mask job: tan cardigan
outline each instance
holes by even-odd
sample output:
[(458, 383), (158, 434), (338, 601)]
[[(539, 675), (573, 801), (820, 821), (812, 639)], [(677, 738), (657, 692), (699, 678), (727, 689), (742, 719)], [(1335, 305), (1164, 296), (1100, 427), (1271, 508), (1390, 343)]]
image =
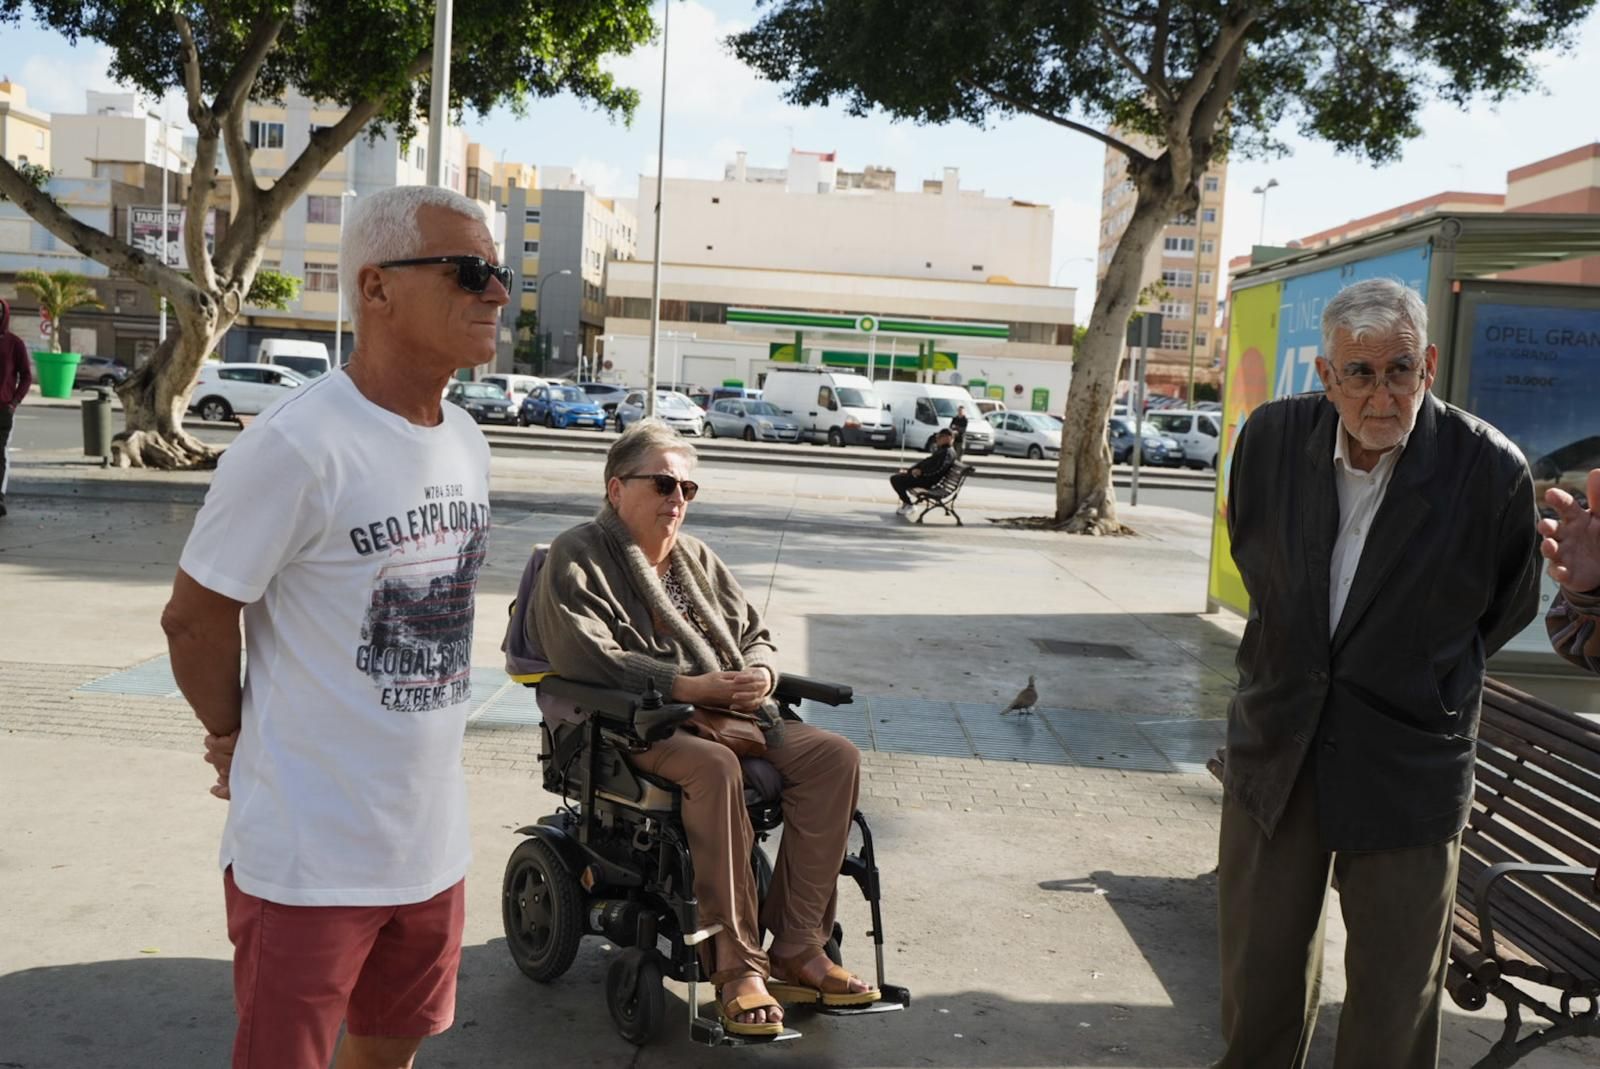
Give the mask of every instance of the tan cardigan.
[(763, 666), (776, 678), (775, 649), (765, 624), (726, 565), (700, 540), (680, 533), (670, 565), (712, 635), (703, 637), (673, 606), (656, 574), (609, 503), (592, 521), (567, 530), (553, 541), (540, 575), (528, 624), (556, 674), (578, 681), (642, 693), (650, 682), (667, 697), (677, 676)]

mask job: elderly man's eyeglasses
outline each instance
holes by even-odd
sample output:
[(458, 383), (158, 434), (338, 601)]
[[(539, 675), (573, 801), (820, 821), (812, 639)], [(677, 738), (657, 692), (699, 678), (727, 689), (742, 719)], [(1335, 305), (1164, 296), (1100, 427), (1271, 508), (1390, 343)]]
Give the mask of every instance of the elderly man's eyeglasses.
[(496, 279), (509, 293), (514, 273), (509, 266), (491, 264), (484, 257), (473, 255), (457, 255), (394, 260), (378, 263), (379, 268), (440, 264), (454, 265), (457, 270), (456, 281), (461, 288), (469, 293), (482, 294), (486, 289), (491, 278)]
[(1334, 378), (1345, 393), (1355, 397), (1364, 397), (1373, 393), (1381, 379), (1388, 392), (1395, 396), (1406, 396), (1416, 392), (1426, 375), (1424, 366), (1420, 363), (1403, 363), (1389, 366), (1380, 377), (1377, 371), (1369, 366), (1360, 364), (1347, 367), (1342, 375), (1336, 372)]
[(693, 501), (698, 493), (698, 484), (689, 480), (681, 480), (666, 474), (646, 474), (644, 475), (631, 475), (618, 477), (623, 482), (648, 479), (653, 481), (654, 488), (659, 495), (664, 498), (670, 497), (675, 490), (681, 487), (685, 501)]

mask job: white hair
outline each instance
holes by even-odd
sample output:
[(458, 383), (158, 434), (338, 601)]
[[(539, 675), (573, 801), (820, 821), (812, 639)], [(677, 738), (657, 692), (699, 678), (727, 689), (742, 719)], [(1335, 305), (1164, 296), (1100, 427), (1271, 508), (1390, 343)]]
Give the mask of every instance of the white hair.
[(1425, 303), (1415, 290), (1393, 278), (1376, 278), (1355, 283), (1342, 290), (1326, 304), (1323, 311), (1321, 328), (1323, 357), (1331, 361), (1333, 357), (1333, 339), (1342, 328), (1355, 340), (1364, 340), (1374, 335), (1390, 334), (1400, 329), (1407, 329), (1414, 335), (1420, 347), (1427, 345), (1427, 313)]
[(698, 451), (671, 426), (657, 417), (639, 419), (616, 439), (608, 451), (603, 476), (606, 486), (615, 477), (639, 473), (638, 468), (654, 452), (677, 453), (682, 456), (693, 466), (698, 462)]
[(412, 257), (418, 253), (420, 238), (417, 215), (424, 206), (435, 206), (487, 223), (482, 205), (450, 189), (423, 185), (407, 185), (384, 189), (372, 195), (357, 198), (346, 221), (340, 252), (340, 283), (346, 304), (359, 327), (358, 276), (363, 267), (387, 261)]

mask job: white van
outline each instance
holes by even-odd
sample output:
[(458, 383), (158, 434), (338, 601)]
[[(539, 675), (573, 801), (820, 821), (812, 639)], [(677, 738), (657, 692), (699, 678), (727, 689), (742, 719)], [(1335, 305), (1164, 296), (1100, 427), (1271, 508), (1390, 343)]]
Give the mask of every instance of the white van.
[(548, 384), (543, 378), (522, 374), (496, 373), (479, 377), (478, 381), (490, 383), (498, 386), (511, 398), (514, 410), (519, 410), (526, 397), (535, 389)]
[(1167, 409), (1147, 412), (1146, 419), (1165, 435), (1175, 438), (1184, 450), (1186, 466), (1198, 468), (1215, 468), (1220, 445), (1220, 412)]
[(887, 448), (894, 444), (893, 428), (871, 381), (861, 375), (818, 367), (807, 367), (769, 372), (763, 384), (763, 399), (797, 422), (802, 440), (827, 441), (830, 445), (865, 444)]
[(971, 454), (986, 454), (994, 451), (993, 428), (979, 411), (976, 401), (966, 388), (952, 385), (885, 381), (877, 384), (879, 392), (890, 408), (900, 440), (909, 448), (926, 451), (932, 448), (934, 436), (941, 428), (948, 427), (960, 409), (965, 408), (968, 422), (964, 452)]
[(260, 344), (257, 354), (257, 362), (285, 367), (299, 374), (301, 378), (310, 380), (329, 372), (332, 368), (327, 346), (320, 342), (291, 339), (266, 339)]

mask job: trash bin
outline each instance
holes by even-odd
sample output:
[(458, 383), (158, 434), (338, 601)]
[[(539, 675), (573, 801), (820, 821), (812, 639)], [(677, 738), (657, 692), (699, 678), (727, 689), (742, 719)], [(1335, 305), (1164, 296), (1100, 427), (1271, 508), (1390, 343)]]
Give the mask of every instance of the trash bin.
[(83, 448), (85, 456), (98, 457), (104, 460), (109, 457), (112, 438), (112, 398), (109, 389), (102, 387), (96, 389), (94, 398), (85, 399), (82, 403)]
[(80, 361), (80, 353), (36, 352), (32, 354), (42, 396), (54, 398), (70, 398), (77, 367)]

